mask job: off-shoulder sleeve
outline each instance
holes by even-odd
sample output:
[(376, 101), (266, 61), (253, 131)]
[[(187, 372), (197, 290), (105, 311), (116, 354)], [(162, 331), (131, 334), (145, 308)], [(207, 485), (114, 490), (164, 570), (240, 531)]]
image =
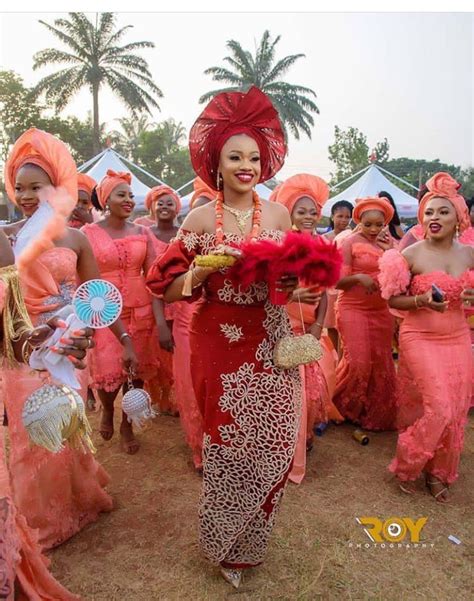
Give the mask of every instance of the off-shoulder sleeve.
[(406, 292), (410, 283), (411, 275), (408, 263), (401, 253), (398, 250), (392, 249), (385, 252), (379, 260), (379, 265), (380, 271), (378, 277), (382, 297), (387, 300), (393, 296), (399, 295)]
[[(188, 271), (190, 266), (199, 250), (199, 236), (193, 232), (188, 232), (180, 230), (176, 238), (171, 242), (163, 253), (159, 254), (149, 269), (146, 280), (147, 287), (154, 296), (161, 298), (170, 284), (178, 277)], [(188, 300), (193, 301), (198, 299), (201, 294), (201, 290), (199, 287)]]

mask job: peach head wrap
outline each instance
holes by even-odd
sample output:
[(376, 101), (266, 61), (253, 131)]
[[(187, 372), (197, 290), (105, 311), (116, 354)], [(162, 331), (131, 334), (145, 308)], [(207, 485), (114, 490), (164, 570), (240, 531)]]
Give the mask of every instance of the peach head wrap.
[(145, 198), (145, 205), (149, 211), (150, 211), (159, 198), (165, 195), (168, 195), (172, 197), (175, 203), (176, 207), (176, 212), (179, 214), (182, 205), (181, 200), (177, 192), (168, 186), (166, 185), (160, 185), (154, 187), (150, 189)]
[[(22, 134), (15, 143), (6, 162), (5, 169), (5, 184), (8, 196), (15, 204), (15, 184), (18, 171), (27, 164), (33, 164), (43, 169), (51, 180), (52, 186), (45, 187), (39, 191), (40, 204), (36, 221), (32, 216), (28, 222), (31, 227), (18, 235), (18, 243), (21, 237), (21, 249), (15, 259), (19, 269), (23, 269), (43, 252), (53, 247), (53, 242), (64, 234), (68, 219), (77, 202), (77, 172), (75, 163), (65, 144), (53, 135), (35, 128), (31, 128)], [(44, 200), (48, 202), (49, 208), (43, 204)]]
[(438, 172), (425, 183), (428, 190), (424, 195), (419, 205), (418, 214), (418, 222), (422, 225), (426, 204), (433, 198), (437, 197), (446, 199), (454, 206), (457, 216), (459, 224), (459, 228), (461, 232), (470, 227), (470, 219), (468, 209), (465, 200), (457, 191), (461, 186), (452, 176), (445, 172)]
[(86, 192), (91, 198), (93, 189), (96, 187), (97, 183), (93, 178), (86, 174), (82, 173), (78, 173), (77, 177), (78, 179), (78, 190)]
[(283, 184), (283, 182), (281, 183), (279, 183), (273, 190), (270, 195), (268, 199), (271, 202), (277, 202), (279, 192)]
[(323, 206), (329, 197), (329, 188), (326, 182), (320, 177), (308, 174), (298, 174), (287, 179), (278, 190), (275, 201), (286, 206), (291, 216), (291, 214), (298, 200), (304, 197), (309, 197), (314, 203), (320, 215)]
[(360, 224), (363, 213), (373, 210), (382, 212), (384, 217), (384, 225), (386, 225), (390, 222), (394, 215), (394, 209), (387, 199), (383, 197), (368, 197), (355, 200), (357, 201), (352, 216), (353, 220), (356, 224)]
[(22, 134), (15, 143), (10, 153), (5, 166), (5, 185), (8, 196), (12, 202), (16, 204), (15, 195), (15, 184), (17, 171), (26, 164), (33, 164), (44, 170), (47, 174), (55, 188), (63, 188), (75, 201), (77, 197), (77, 174), (75, 162), (65, 144), (53, 135), (35, 128), (31, 128)]
[(217, 191), (214, 190), (203, 181), (200, 177), (196, 177), (193, 184), (194, 191), (190, 201), (190, 209), (192, 209), (194, 205), (198, 198), (203, 197), (207, 198), (211, 201), (215, 199), (217, 195)]
[(131, 185), (132, 178), (130, 172), (116, 172), (110, 169), (109, 169), (96, 188), (97, 196), (101, 207), (104, 209), (108, 199), (113, 190), (118, 186), (125, 183)]

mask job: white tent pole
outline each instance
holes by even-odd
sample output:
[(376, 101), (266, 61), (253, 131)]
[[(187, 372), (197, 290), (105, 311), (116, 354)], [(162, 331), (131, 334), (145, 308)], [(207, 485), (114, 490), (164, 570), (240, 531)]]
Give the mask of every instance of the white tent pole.
[(195, 178), (192, 179), (183, 185), (176, 189), (176, 192), (178, 192), (185, 188), (190, 184), (193, 183)]
[(338, 189), (341, 186), (355, 177), (368, 170), (372, 165), (373, 164), (369, 164), (369, 165), (365, 167), (358, 172), (354, 174), (343, 180), (331, 188), (331, 191)]
[(95, 162), (101, 158), (106, 151), (108, 149), (105, 149), (98, 154), (87, 161), (79, 167), (78, 166), (78, 171), (81, 172)]
[(128, 159), (124, 157), (119, 153), (115, 150), (111, 149), (117, 156), (130, 165), (131, 165), (155, 181), (161, 183), (159, 184), (164, 184), (164, 182), (159, 179), (151, 174)]
[(418, 188), (410, 183), (392, 173), (378, 165), (376, 165), (377, 168), (391, 176), (397, 180), (412, 188), (418, 192)]

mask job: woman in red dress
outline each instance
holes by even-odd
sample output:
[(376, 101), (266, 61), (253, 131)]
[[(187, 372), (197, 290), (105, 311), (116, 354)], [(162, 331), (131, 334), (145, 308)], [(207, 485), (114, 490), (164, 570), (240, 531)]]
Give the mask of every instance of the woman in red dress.
[[(193, 210), (187, 217), (176, 239), (155, 263), (149, 273), (148, 284), (151, 291), (169, 301), (203, 297), (193, 318), (191, 329), (191, 365), (194, 388), (203, 418), (204, 428), (203, 455), (203, 486), (199, 508), (201, 545), (207, 558), (221, 566), (222, 576), (236, 588), (240, 585), (242, 569), (258, 565), (263, 561), (294, 454), (301, 401), (301, 385), (298, 370), (279, 370), (273, 364), (273, 350), (276, 342), (291, 331), (285, 307), (270, 304), (267, 284), (259, 280), (246, 289), (232, 286), (224, 268), (192, 265), (196, 255), (223, 254), (240, 258), (241, 254), (234, 246), (246, 238), (279, 240), (292, 227), (288, 211), (279, 204), (262, 201), (252, 189), (255, 185), (272, 177), (282, 166), (286, 152), (284, 136), (277, 112), (264, 94), (254, 86), (248, 93), (221, 93), (212, 100), (195, 123), (190, 133), (190, 151), (194, 170), (208, 185), (218, 187), (219, 193), (216, 200)], [(296, 279), (288, 277), (280, 280), (279, 287), (288, 293), (296, 287)]]
[(335, 405), (345, 418), (369, 430), (390, 430), (395, 428), (396, 404), (396, 376), (392, 353), (392, 340), (394, 329), (394, 318), (389, 311), (387, 301), (381, 297), (377, 279), (379, 271), (379, 259), (392, 243), (386, 227), (393, 215), (393, 209), (387, 200), (379, 198), (367, 198), (358, 200), (353, 213), (354, 222), (360, 225), (360, 231), (348, 237), (341, 246), (344, 259), (343, 277), (336, 286), (341, 291), (336, 304), (337, 325), (343, 344), (343, 356), (336, 370), (336, 388), (333, 399)]

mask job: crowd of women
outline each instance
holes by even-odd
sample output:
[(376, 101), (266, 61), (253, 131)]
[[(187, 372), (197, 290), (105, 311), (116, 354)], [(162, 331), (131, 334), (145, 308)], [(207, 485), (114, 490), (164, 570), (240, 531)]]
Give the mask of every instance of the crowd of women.
[[(21, 417), (26, 398), (50, 379), (48, 373), (30, 370), (29, 354), (63, 324), (56, 314), (70, 303), (78, 283), (100, 277), (114, 284), (122, 294), (123, 309), (119, 320), (107, 330), (82, 330), (64, 338), (54, 351), (67, 356), (78, 370), (84, 399), (101, 404), (100, 434), (106, 441), (114, 438), (114, 411), (120, 407), (119, 394), (130, 386), (145, 387), (159, 410), (179, 417), (196, 471), (203, 475), (199, 507), (200, 543), (207, 558), (219, 566), (224, 579), (238, 588), (244, 570), (262, 563), (287, 481), (302, 483), (316, 426), (347, 420), (369, 431), (399, 430), (398, 443), (389, 469), (396, 475), (401, 491), (415, 495), (414, 482), (424, 473), (427, 489), (439, 503), (449, 501), (449, 486), (456, 480), (472, 389), (472, 361), (469, 310), (474, 300), (474, 217), (450, 174), (437, 173), (420, 193), (418, 225), (404, 235), (392, 198), (386, 193), (352, 203), (342, 201), (331, 207), (331, 231), (324, 236), (327, 245), (338, 245), (344, 266), (335, 288), (316, 287), (288, 272), (277, 281), (278, 291), (286, 295), (287, 306), (270, 302), (268, 282), (256, 280), (246, 289), (231, 282), (224, 260), (242, 260), (240, 245), (244, 240), (280, 242), (290, 229), (315, 239), (322, 209), (329, 197), (329, 186), (319, 177), (306, 174), (293, 175), (275, 189), (269, 201), (260, 200), (253, 187), (273, 177), (284, 164), (287, 142), (276, 110), (262, 91), (252, 87), (247, 93), (221, 93), (210, 102), (191, 129), (189, 148), (196, 177), (190, 211), (178, 229), (181, 199), (174, 190), (164, 185), (151, 189), (145, 201), (150, 215), (132, 220), (135, 206), (129, 173), (108, 172), (99, 183), (79, 173), (64, 143), (44, 131), (30, 129), (17, 140), (6, 163), (6, 191), (24, 217), (0, 232), (4, 364), (2, 370), (6, 425), (10, 446), (8, 467), (1, 447), (1, 505), (0, 570), (6, 598), (43, 599), (76, 599), (50, 576), (43, 552), (64, 542), (114, 504), (106, 489), (109, 476), (90, 452), (69, 447), (56, 454), (30, 444)], [(320, 360), (287, 369), (277, 368), (273, 360), (276, 343), (292, 334), (311, 333), (325, 350)], [(56, 211), (56, 225), (32, 243), (28, 261), (15, 261), (13, 254), (32, 228), (25, 227), (46, 200)], [(126, 416), (122, 411), (119, 438), (124, 452), (135, 456), (141, 445)], [(197, 260), (208, 255), (219, 257), (214, 262)], [(393, 346), (398, 346), (399, 362), (394, 364)], [(58, 227), (66, 214), (69, 227)], [(102, 215), (94, 220), (92, 207)]]

